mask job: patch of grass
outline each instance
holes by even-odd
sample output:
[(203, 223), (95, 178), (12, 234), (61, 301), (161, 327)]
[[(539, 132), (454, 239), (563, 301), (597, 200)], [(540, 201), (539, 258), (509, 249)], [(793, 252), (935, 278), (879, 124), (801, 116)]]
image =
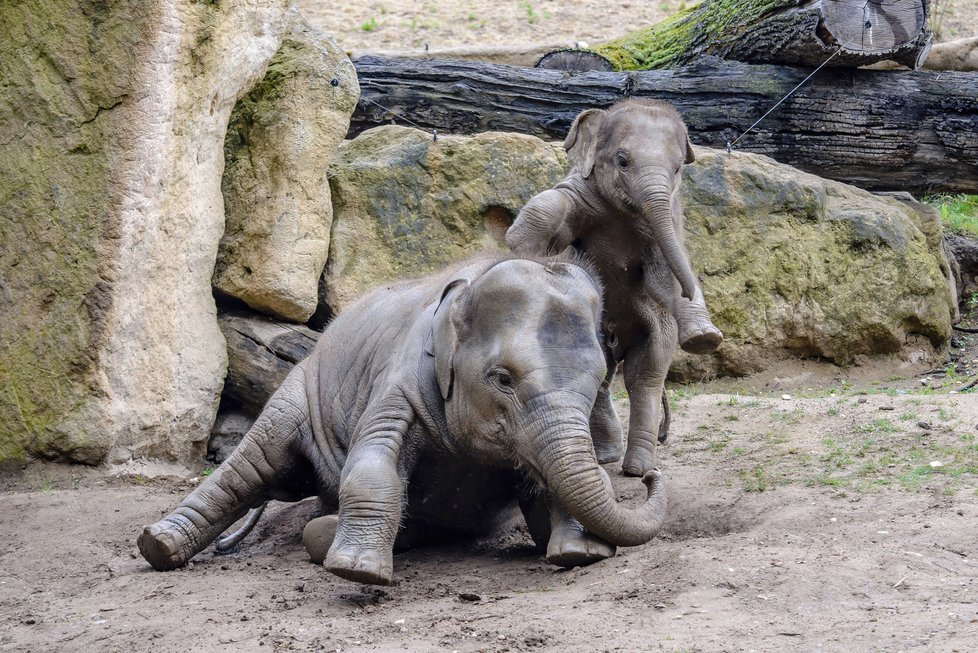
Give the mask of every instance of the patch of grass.
[(750, 470), (742, 470), (737, 473), (740, 479), (746, 492), (762, 492), (767, 489), (768, 483), (764, 468), (758, 466)]
[(732, 435), (728, 432), (724, 431), (719, 431), (714, 438), (709, 441), (707, 447), (711, 452), (716, 453), (722, 452), (727, 446), (732, 439)]
[(942, 194), (924, 198), (925, 202), (937, 208), (940, 213), (942, 221), (946, 227), (954, 231), (972, 238), (978, 238), (978, 195), (961, 194), (957, 195)]
[(798, 409), (788, 411), (784, 410), (775, 410), (772, 414), (772, 418), (790, 425), (796, 425), (800, 424), (804, 415), (804, 411)]
[(699, 391), (691, 386), (681, 386), (668, 389), (670, 400), (681, 401), (688, 400), (698, 395)]
[(859, 433), (897, 433), (901, 432), (901, 429), (892, 423), (889, 419), (883, 418), (877, 418), (868, 423), (856, 426), (855, 431)]
[(942, 407), (938, 411), (938, 418), (942, 421), (949, 421), (954, 418), (954, 413), (946, 408)]
[(911, 412), (906, 412), (902, 413), (897, 417), (901, 421), (912, 421), (917, 420), (918, 417), (916, 413)]
[(205, 477), (209, 477), (215, 470), (215, 468), (207, 466), (203, 471), (202, 474)]
[(538, 23), (542, 19), (550, 18), (550, 14), (546, 9), (542, 12), (538, 12), (534, 6), (527, 0), (524, 0), (518, 3), (518, 7), (527, 13), (527, 22), (530, 24), (534, 24)]
[(378, 20), (374, 17), (369, 17), (361, 26), (361, 30), (365, 32), (371, 32), (375, 31), (378, 27)]

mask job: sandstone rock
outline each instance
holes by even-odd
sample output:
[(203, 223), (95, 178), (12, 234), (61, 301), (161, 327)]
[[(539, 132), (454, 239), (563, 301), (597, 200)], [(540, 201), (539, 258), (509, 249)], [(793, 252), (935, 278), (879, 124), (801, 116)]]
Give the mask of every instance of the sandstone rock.
[(686, 209), (687, 244), (715, 321), (727, 339), (712, 357), (678, 356), (672, 370), (675, 377), (688, 379), (719, 375), (742, 375), (761, 370), (774, 360), (798, 355), (849, 366), (865, 355), (906, 353), (907, 349), (920, 349), (931, 354), (948, 339), (956, 304), (947, 280), (950, 270), (941, 248), (941, 228), (937, 215), (891, 197), (880, 197), (841, 183), (825, 180), (777, 163), (764, 156), (696, 148), (697, 162), (685, 168), (683, 198)]
[(0, 223), (0, 305), (0, 459), (19, 460), (30, 454), (94, 463), (123, 461), (132, 456), (158, 456), (183, 462), (199, 459), (216, 410), (225, 370), (224, 342), (217, 325), (210, 281), (224, 222), (221, 183), (225, 134), (232, 107), (260, 78), (279, 45), (289, 19), (288, 0), (245, 0), (234, 3), (206, 3), (177, 0), (66, 3), (46, 0), (8, 4), (0, 12), (0, 195), (4, 216)]
[(470, 137), (440, 136), (434, 142), (431, 133), (395, 126), (384, 126), (369, 130), (340, 147), (329, 171), (334, 213), (329, 260), (325, 273), (325, 302), (336, 313), (367, 289), (392, 280), (418, 275), (487, 247), (505, 248), (503, 236), (517, 213), (532, 196), (556, 183), (564, 174), (566, 164), (562, 147), (525, 135), (489, 132)]
[(329, 187), (325, 177), (328, 162), (348, 131), (350, 117), (360, 93), (355, 70), (347, 55), (328, 37), (313, 32), (306, 24), (296, 21), (273, 58), (262, 81), (243, 98), (233, 112), (225, 144), (226, 169), (223, 180), (226, 226), (220, 247), (213, 285), (222, 292), (245, 301), (251, 308), (300, 323), (308, 320), (316, 308), (318, 283), (326, 261), (332, 215)]

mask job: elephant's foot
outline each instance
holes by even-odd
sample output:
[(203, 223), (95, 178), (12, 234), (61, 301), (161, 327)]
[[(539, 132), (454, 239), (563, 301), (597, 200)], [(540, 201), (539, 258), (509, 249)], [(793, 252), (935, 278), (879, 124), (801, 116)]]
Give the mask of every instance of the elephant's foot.
[(679, 345), (686, 352), (697, 355), (706, 355), (715, 351), (723, 341), (723, 333), (708, 320), (703, 321), (683, 321), (679, 323)]
[(642, 447), (630, 447), (626, 451), (622, 467), (624, 474), (628, 476), (642, 477), (648, 472), (657, 467), (657, 457), (654, 447), (650, 449)]
[(197, 538), (193, 537), (197, 532), (196, 526), (187, 518), (178, 514), (172, 514), (154, 524), (145, 526), (137, 541), (138, 548), (142, 556), (156, 571), (163, 571), (172, 570), (183, 566), (195, 552), (193, 546)]
[(382, 585), (391, 585), (393, 576), (393, 557), (392, 550), (383, 551), (355, 546), (348, 546), (336, 547), (335, 542), (324, 560), (324, 567), (333, 574), (350, 581), (367, 584)]
[(572, 520), (566, 520), (552, 530), (547, 549), (546, 560), (551, 564), (566, 568), (588, 565), (614, 556), (617, 548), (594, 535), (586, 532), (580, 524)]
[(302, 538), (303, 544), (312, 562), (318, 565), (323, 563), (334, 540), (338, 524), (338, 515), (328, 515), (313, 519), (304, 527)]

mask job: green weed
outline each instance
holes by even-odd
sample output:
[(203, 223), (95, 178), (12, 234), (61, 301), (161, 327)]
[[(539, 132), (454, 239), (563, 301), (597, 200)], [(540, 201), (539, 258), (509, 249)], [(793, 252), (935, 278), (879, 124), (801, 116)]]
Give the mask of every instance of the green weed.
[(942, 221), (947, 228), (972, 238), (978, 237), (978, 195), (969, 195), (963, 194), (955, 195), (943, 194), (924, 198), (925, 202), (936, 207), (940, 213)]
[(361, 26), (362, 31), (367, 32), (371, 32), (375, 31), (378, 27), (378, 20), (374, 17), (369, 17)]

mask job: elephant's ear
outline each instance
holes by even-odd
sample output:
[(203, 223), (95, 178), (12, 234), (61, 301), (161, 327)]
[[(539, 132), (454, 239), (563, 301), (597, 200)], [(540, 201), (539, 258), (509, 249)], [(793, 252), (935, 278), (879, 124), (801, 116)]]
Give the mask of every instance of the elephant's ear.
[(686, 154), (684, 163), (687, 164), (693, 163), (695, 160), (695, 156), (693, 150), (692, 144), (687, 133), (686, 140)]
[(579, 114), (572, 125), (564, 143), (564, 148), (568, 153), (571, 170), (579, 172), (586, 178), (590, 177), (593, 172), (598, 131), (607, 113), (604, 109), (588, 109)]
[(454, 381), (453, 361), (458, 341), (458, 331), (453, 315), (459, 312), (453, 308), (470, 284), (470, 280), (466, 278), (458, 278), (451, 281), (444, 289), (432, 319), (432, 333), (426, 349), (427, 353), (435, 358), (435, 367), (437, 380), (443, 399), (447, 400), (451, 397)]

